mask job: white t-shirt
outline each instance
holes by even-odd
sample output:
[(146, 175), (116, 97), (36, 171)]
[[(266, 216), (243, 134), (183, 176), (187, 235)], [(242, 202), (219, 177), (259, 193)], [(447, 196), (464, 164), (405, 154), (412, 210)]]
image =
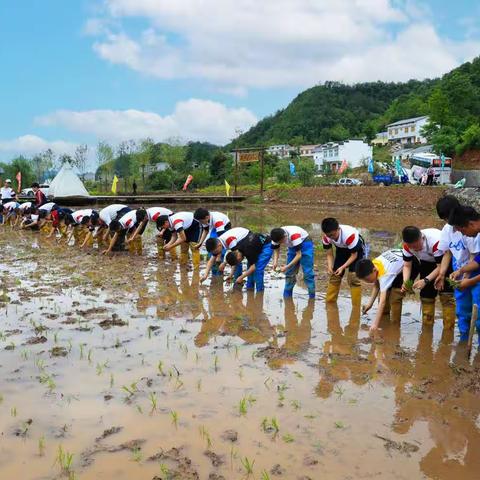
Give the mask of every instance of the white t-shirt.
[(211, 232), (214, 229), (220, 234), (225, 231), (225, 226), (230, 223), (230, 220), (228, 216), (220, 212), (214, 211), (210, 213), (210, 220), (208, 228)]
[(468, 263), (470, 259), (470, 254), (477, 254), (480, 250), (480, 237), (467, 237), (458, 231), (454, 231), (453, 226), (446, 224), (442, 229), (440, 238), (439, 249), (445, 252), (449, 250), (452, 254), (455, 269), (460, 268)]
[(32, 202), (26, 202), (22, 203), (19, 207), (20, 210), (23, 211), (27, 209), (32, 207)]
[(169, 216), (173, 214), (174, 213), (170, 210), (166, 208), (162, 207), (151, 207), (146, 209), (148, 221), (153, 221), (155, 222), (160, 216), (166, 215)]
[(15, 197), (15, 191), (10, 187), (2, 187), (0, 190), (1, 199), (3, 200), (7, 200)]
[(358, 246), (360, 240), (360, 236), (359, 231), (355, 228), (351, 226), (347, 225), (339, 225), (340, 233), (338, 239), (334, 240), (330, 238), (325, 235), (323, 237), (323, 247), (327, 249), (334, 245), (338, 248), (353, 250)]
[(79, 224), (81, 223), (83, 218), (86, 217), (91, 217), (92, 215), (93, 209), (83, 209), (81, 210), (73, 211), (72, 216), (75, 223)]
[(17, 202), (13, 201), (12, 202), (8, 202), (3, 205), (4, 209), (8, 212), (9, 212), (19, 207), (21, 205)]
[(180, 231), (188, 229), (192, 224), (194, 220), (193, 213), (189, 212), (179, 212), (169, 217), (170, 230)]
[(39, 210), (44, 210), (48, 212), (52, 212), (51, 211), (56, 204), (53, 202), (49, 202), (39, 207)]
[(136, 220), (137, 210), (132, 210), (124, 215), (119, 219), (119, 223), (120, 223), (123, 229), (127, 229), (127, 230), (131, 228), (136, 224)]
[(112, 220), (116, 218), (119, 211), (127, 207), (126, 205), (118, 204), (114, 204), (106, 207), (99, 211), (99, 218), (108, 226), (111, 222)]
[(241, 227), (236, 227), (227, 231), (218, 237), (218, 239), (221, 243), (224, 248), (229, 249), (234, 249), (240, 241), (247, 237), (250, 232), (248, 229)]
[(419, 260), (432, 263), (436, 263), (436, 258), (443, 256), (444, 251), (439, 248), (441, 236), (441, 231), (438, 229), (430, 228), (421, 230), (423, 241), (423, 246), (420, 251), (416, 251), (408, 247), (408, 245), (404, 242), (402, 251), (404, 258), (409, 259), (415, 257)]
[(372, 262), (378, 271), (378, 280), (381, 292), (387, 291), (391, 286), (395, 279), (403, 270), (403, 256), (401, 250), (392, 249), (383, 253), (378, 257), (372, 260)]
[[(286, 244), (288, 248), (295, 248), (300, 246), (303, 242), (309, 235), (307, 231), (300, 227), (296, 226), (284, 226), (280, 228), (285, 231), (287, 238), (287, 242)], [(273, 249), (277, 248), (281, 244), (271, 241)]]

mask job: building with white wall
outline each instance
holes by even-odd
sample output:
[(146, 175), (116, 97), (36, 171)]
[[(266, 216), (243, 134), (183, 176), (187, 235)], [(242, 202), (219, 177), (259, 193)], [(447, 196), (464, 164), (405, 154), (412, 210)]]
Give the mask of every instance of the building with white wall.
[(316, 147), (314, 151), (314, 160), (319, 170), (325, 170), (333, 172), (337, 171), (345, 160), (350, 168), (355, 168), (367, 165), (369, 160), (373, 154), (373, 150), (372, 146), (362, 140), (348, 140), (341, 142), (330, 142)]
[(317, 145), (303, 145), (299, 147), (299, 154), (301, 157), (310, 158), (314, 159), (314, 155), (315, 149), (319, 146)]
[(422, 129), (429, 121), (429, 116), (422, 116), (413, 118), (401, 120), (388, 125), (387, 126), (388, 141), (391, 143), (412, 144), (423, 144), (427, 143), (427, 139), (422, 134)]
[(287, 144), (282, 144), (284, 145), (274, 145), (270, 146), (266, 149), (266, 153), (277, 157), (281, 159), (290, 157), (290, 152), (296, 151), (295, 150), (295, 148)]

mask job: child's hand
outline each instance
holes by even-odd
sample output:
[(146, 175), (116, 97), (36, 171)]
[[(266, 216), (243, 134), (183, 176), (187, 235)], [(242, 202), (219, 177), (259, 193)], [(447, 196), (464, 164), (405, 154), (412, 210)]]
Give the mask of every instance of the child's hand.
[(338, 276), (342, 276), (344, 272), (345, 268), (345, 267), (342, 266), (338, 268), (334, 273), (334, 275)]
[(235, 284), (241, 285), (242, 284), (243, 284), (244, 279), (241, 275), (240, 278), (239, 276), (235, 282)]
[(471, 280), (467, 278), (462, 280), (457, 287), (458, 290), (464, 290), (472, 286), (471, 281)]
[[(425, 285), (424, 279), (420, 279), (415, 282), (414, 281), (413, 288), (415, 290), (420, 290), (424, 288), (425, 288), (426, 284)], [(402, 291), (402, 293), (405, 293), (403, 290)]]
[(327, 272), (329, 275), (333, 275), (334, 272), (332, 267), (328, 266), (327, 267)]
[(443, 291), (445, 287), (445, 278), (443, 275), (440, 275), (435, 279), (434, 286), (437, 291)]
[(368, 305), (363, 305), (362, 308), (362, 314), (365, 315), (370, 310), (372, 306), (371, 304), (366, 304)]
[(208, 276), (207, 278), (207, 274), (206, 276), (205, 274), (201, 276), (199, 280), (200, 283), (202, 283), (207, 280)]
[(463, 275), (462, 268), (451, 273), (449, 277), (452, 280), (456, 281), (460, 277)]
[(371, 337), (375, 337), (381, 329), (378, 328), (378, 325), (374, 324), (372, 324), (369, 329), (369, 334)]
[(280, 267), (280, 271), (283, 273), (285, 273), (287, 269), (287, 267), (288, 266), (284, 265)]

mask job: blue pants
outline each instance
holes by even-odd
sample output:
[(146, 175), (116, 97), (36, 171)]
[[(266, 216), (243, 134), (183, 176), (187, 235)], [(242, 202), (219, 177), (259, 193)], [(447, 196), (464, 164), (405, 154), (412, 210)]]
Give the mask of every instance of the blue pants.
[[(247, 278), (247, 289), (252, 290), (256, 287), (256, 291), (260, 292), (264, 290), (264, 275), (265, 269), (271, 259), (273, 252), (270, 242), (266, 242), (263, 246), (262, 250), (258, 257), (257, 261), (255, 264), (256, 269), (253, 274), (249, 275)], [(240, 267), (235, 270), (235, 279), (239, 277), (243, 271)], [(247, 264), (247, 269), (252, 265)]]
[[(460, 340), (464, 341), (468, 339), (473, 304), (477, 304), (480, 309), (480, 283), (474, 286), (461, 291), (456, 289), (455, 288), (454, 293), (456, 304), (456, 313), (458, 321), (458, 326), (460, 333)], [(480, 319), (477, 318), (476, 327), (478, 332), (480, 330)], [(471, 272), (470, 276), (473, 277), (479, 275), (480, 271)], [(453, 258), (453, 266), (454, 270), (460, 269)]]
[[(314, 263), (314, 248), (312, 240), (305, 240), (301, 245), (301, 251), (302, 255), (300, 261), (295, 265), (286, 271), (286, 276), (284, 292), (284, 297), (291, 297), (297, 280), (297, 275), (301, 265), (303, 271), (304, 279), (309, 294), (309, 298), (315, 298)], [(297, 252), (294, 248), (288, 248), (287, 257), (287, 264), (291, 262), (295, 256)]]

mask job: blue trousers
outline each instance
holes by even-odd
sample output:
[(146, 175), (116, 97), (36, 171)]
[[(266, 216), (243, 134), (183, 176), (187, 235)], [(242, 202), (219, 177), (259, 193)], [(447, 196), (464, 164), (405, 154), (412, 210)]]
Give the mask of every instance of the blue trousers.
[[(302, 255), (300, 261), (295, 265), (286, 271), (286, 276), (284, 292), (284, 297), (291, 297), (293, 292), (294, 287), (297, 281), (297, 275), (301, 266), (303, 271), (304, 279), (309, 294), (309, 298), (315, 298), (314, 263), (314, 246), (312, 240), (305, 240), (301, 245), (301, 251)], [(287, 257), (287, 264), (291, 262), (295, 256), (297, 252), (294, 248), (288, 248)]]
[[(460, 340), (464, 341), (468, 339), (468, 336), (470, 327), (473, 304), (477, 304), (480, 310), (480, 283), (474, 286), (461, 291), (456, 289), (455, 288), (454, 293), (456, 304), (456, 313), (458, 321), (458, 326), (460, 334)], [(476, 328), (480, 333), (480, 319), (477, 317)], [(459, 268), (454, 259), (452, 259), (454, 271)], [(479, 275), (480, 271), (471, 272), (470, 276), (473, 277)]]
[[(262, 250), (258, 257), (257, 261), (255, 264), (256, 268), (253, 274), (249, 275), (247, 278), (247, 289), (252, 291), (255, 287), (257, 292), (261, 292), (264, 291), (264, 275), (265, 269), (271, 259), (273, 252), (270, 242), (266, 242), (263, 246)], [(235, 270), (234, 278), (237, 279), (242, 273), (241, 267)], [(247, 264), (247, 269), (251, 266), (248, 262)]]

